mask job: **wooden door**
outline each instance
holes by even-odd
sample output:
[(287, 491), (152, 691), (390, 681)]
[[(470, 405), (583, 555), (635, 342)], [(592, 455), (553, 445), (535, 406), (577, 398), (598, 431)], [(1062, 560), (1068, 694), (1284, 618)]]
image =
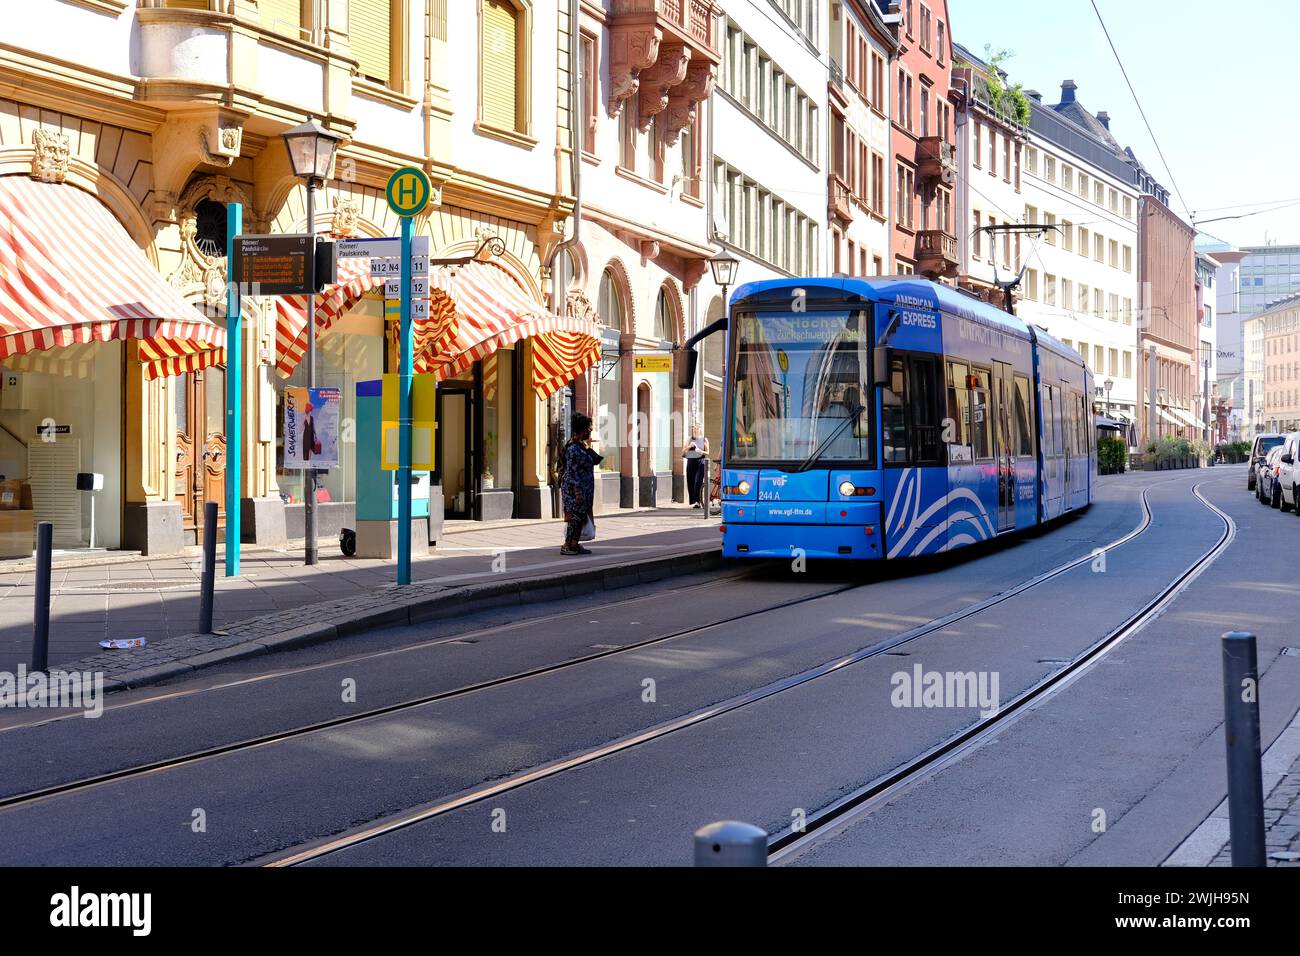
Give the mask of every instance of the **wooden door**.
[(175, 475), (176, 499), (181, 506), (184, 531), (193, 532), (197, 543), (202, 532), (204, 505), (209, 500), (218, 504), (218, 526), (224, 525), (224, 512), (226, 469), (226, 440), (224, 432), (225, 372), (223, 368), (210, 368), (202, 371), (178, 375), (173, 386), (177, 429)]

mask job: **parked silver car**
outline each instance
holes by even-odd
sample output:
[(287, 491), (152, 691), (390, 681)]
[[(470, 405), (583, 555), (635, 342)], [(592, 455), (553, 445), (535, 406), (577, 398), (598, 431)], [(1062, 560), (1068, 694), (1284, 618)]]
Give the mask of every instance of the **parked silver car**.
[(1260, 503), (1280, 509), (1282, 504), (1280, 479), (1280, 458), (1286, 445), (1279, 444), (1267, 452), (1262, 463), (1257, 467), (1256, 484), (1256, 496)]
[(1248, 469), (1247, 490), (1255, 490), (1257, 473), (1259, 467), (1269, 451), (1283, 443), (1285, 436), (1277, 433), (1263, 433), (1255, 436), (1250, 453), (1247, 459)]

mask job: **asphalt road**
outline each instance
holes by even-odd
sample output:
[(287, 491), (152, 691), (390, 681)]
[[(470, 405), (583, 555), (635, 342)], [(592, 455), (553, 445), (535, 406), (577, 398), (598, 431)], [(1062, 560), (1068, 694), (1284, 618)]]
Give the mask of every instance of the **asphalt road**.
[[(1144, 533), (1109, 553), (944, 628), (690, 726), (318, 858), (321, 864), (688, 864), (693, 829), (714, 819), (743, 818), (774, 832), (915, 756), (979, 718), (977, 707), (894, 707), (894, 674), (913, 670), (996, 673), (1001, 702), (1035, 683), (1155, 596), (1223, 535), (1223, 521), (1190, 494), (1195, 482), (1239, 525), (1232, 545), (1166, 613), (1047, 704), (1010, 726), (989, 745), (799, 855), (795, 864), (1159, 862), (1222, 798), (1222, 743), (1212, 751), (1221, 711), (1217, 635), (1243, 624), (1259, 629), (1266, 730), (1293, 714), (1300, 658), (1277, 658), (1297, 609), (1286, 560), (1295, 518), (1265, 509), (1245, 492), (1240, 468), (1131, 476), (1105, 482), (1092, 509), (1047, 531), (939, 561), (881, 567), (742, 568), (560, 603), (491, 612), (437, 625), (394, 629), (207, 671), (186, 681), (112, 697), (103, 717), (33, 721), (32, 713), (10, 712), (0, 724), (1, 797), (385, 708), (390, 712), (0, 810), (0, 864), (221, 864), (256, 861), (448, 800), (783, 681), (980, 602), (1124, 535), (1140, 523), (1140, 490), (1148, 485), (1152, 520)], [(1105, 811), (1106, 830), (1095, 830), (1096, 809)]]

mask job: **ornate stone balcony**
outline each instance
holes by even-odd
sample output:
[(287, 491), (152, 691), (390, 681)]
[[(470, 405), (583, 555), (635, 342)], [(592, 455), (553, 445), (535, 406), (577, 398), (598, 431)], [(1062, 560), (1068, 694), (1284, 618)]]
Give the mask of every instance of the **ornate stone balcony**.
[(917, 233), (917, 271), (927, 276), (954, 275), (959, 266), (958, 257), (957, 240), (952, 236), (939, 230), (927, 230)]
[(828, 212), (830, 220), (837, 221), (846, 228), (852, 221), (853, 215), (851, 196), (849, 185), (837, 172), (830, 172), (828, 176)]
[(683, 130), (693, 122), (698, 104), (711, 96), (720, 59), (715, 10), (713, 0), (611, 0), (609, 26), (611, 38), (609, 116), (617, 117), (630, 97), (639, 92), (636, 124), (644, 131), (658, 114), (666, 114), (665, 138), (673, 144)]
[(919, 138), (917, 146), (917, 174), (922, 181), (939, 182), (952, 185), (956, 177), (956, 157), (954, 147), (938, 135)]

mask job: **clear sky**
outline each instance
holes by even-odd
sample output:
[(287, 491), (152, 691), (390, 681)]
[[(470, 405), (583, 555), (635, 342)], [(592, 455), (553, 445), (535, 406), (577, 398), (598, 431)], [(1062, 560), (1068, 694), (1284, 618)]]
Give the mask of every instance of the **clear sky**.
[[(1044, 103), (1059, 103), (1061, 81), (1075, 79), (1078, 101), (1091, 112), (1109, 111), (1111, 132), (1171, 191), (1171, 205), (1186, 219), (1190, 210), (1205, 232), (1236, 245), (1300, 241), (1300, 120), (1293, 87), (1300, 19), (1299, 0), (1247, 0), (1238, 4), (1199, 0), (1095, 0), (1173, 175), (1166, 172), (1100, 25), (1091, 0), (948, 0), (954, 40), (982, 56), (986, 44), (1015, 53), (1003, 65), (1011, 81), (1042, 92)], [(1251, 217), (1211, 223), (1207, 221), (1282, 205), (1290, 199), (1296, 205)]]

